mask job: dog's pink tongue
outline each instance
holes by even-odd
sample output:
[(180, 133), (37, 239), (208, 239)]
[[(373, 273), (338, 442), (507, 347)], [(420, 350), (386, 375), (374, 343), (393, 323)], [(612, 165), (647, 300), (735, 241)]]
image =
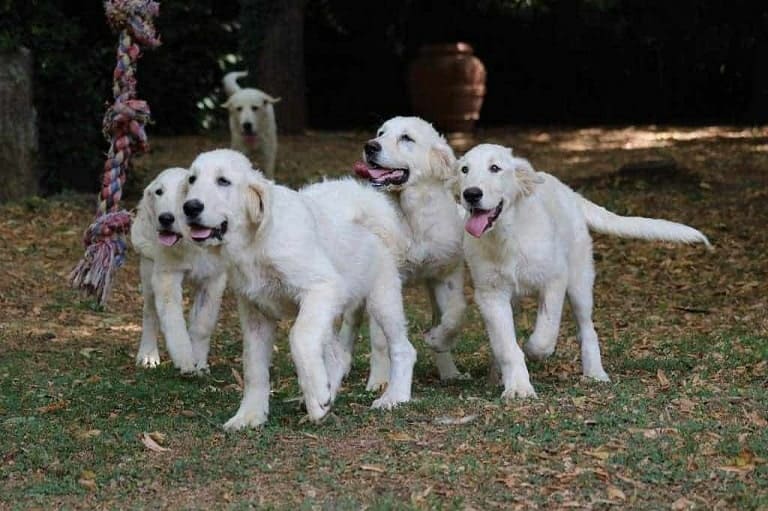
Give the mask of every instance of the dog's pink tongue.
[(490, 220), (489, 220), (493, 212), (492, 210), (490, 211), (480, 211), (472, 213), (469, 219), (466, 221), (465, 226), (466, 231), (472, 235), (479, 238), (484, 232)]
[(393, 172), (391, 171), (393, 170), (377, 168), (372, 168), (362, 161), (359, 161), (355, 163), (353, 168), (355, 173), (360, 177), (371, 179), (378, 179)]
[(161, 244), (169, 247), (174, 245), (177, 241), (179, 237), (176, 233), (159, 233), (158, 237)]
[(205, 239), (211, 236), (212, 232), (212, 228), (194, 227), (190, 228), (191, 237), (195, 239)]
[(255, 135), (243, 135), (243, 138), (246, 144), (250, 145), (254, 145), (257, 141), (259, 136)]

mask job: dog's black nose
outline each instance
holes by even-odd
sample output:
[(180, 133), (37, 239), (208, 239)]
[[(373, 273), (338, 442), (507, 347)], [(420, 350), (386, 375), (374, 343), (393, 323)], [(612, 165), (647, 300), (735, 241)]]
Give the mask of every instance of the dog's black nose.
[(252, 134), (253, 132), (253, 126), (251, 122), (246, 122), (242, 124), (243, 130), (246, 134)]
[(481, 189), (477, 187), (471, 187), (464, 190), (462, 195), (468, 204), (475, 204), (481, 200), (483, 193)]
[(381, 151), (381, 144), (374, 140), (370, 140), (365, 144), (364, 149), (366, 156), (373, 156)]
[(190, 218), (194, 218), (198, 216), (202, 212), (204, 208), (204, 204), (200, 201), (196, 199), (186, 200), (183, 206), (183, 210), (186, 216)]
[(175, 219), (174, 215), (170, 213), (166, 212), (161, 214), (160, 214), (158, 218), (160, 224), (164, 227), (170, 227), (174, 223)]

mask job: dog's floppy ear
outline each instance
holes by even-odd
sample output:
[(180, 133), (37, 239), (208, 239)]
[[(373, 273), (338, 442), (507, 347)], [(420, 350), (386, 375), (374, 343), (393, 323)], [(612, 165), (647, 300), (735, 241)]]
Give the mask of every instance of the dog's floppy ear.
[(521, 158), (514, 158), (513, 161), (515, 177), (522, 193), (525, 196), (530, 195), (534, 190), (537, 184), (543, 183), (544, 179), (537, 173), (528, 160)]
[(441, 137), (439, 141), (432, 145), (430, 152), (430, 164), (433, 175), (444, 180), (449, 180), (455, 173), (456, 158), (452, 149), (445, 140)]
[[(268, 198), (269, 192), (264, 179), (252, 179), (248, 181), (246, 195), (246, 212), (249, 221), (255, 225), (261, 225), (268, 210)], [(253, 172), (259, 172), (254, 170)]]

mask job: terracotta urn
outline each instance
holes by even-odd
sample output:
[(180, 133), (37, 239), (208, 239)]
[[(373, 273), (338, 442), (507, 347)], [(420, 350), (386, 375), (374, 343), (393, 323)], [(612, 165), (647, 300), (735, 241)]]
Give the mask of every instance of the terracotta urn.
[(462, 42), (426, 45), (421, 48), (416, 59), (409, 64), (408, 83), (411, 103), (416, 114), (433, 123), (440, 131), (448, 133), (471, 133), (479, 116), (485, 94), (486, 70), (482, 62), (474, 55), (472, 46)]

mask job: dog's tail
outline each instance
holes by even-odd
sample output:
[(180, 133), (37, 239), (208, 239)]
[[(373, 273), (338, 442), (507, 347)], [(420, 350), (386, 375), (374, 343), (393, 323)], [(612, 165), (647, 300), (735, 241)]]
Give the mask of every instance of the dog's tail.
[(241, 89), (241, 88), (237, 82), (239, 78), (249, 75), (247, 71), (228, 72), (223, 78), (222, 81), (225, 92), (228, 97)]
[(712, 249), (710, 242), (702, 232), (686, 225), (665, 220), (640, 217), (626, 217), (615, 214), (577, 194), (580, 200), (581, 209), (584, 214), (588, 227), (592, 230), (600, 233), (629, 238), (635, 238), (693, 244), (702, 242), (708, 249)]

